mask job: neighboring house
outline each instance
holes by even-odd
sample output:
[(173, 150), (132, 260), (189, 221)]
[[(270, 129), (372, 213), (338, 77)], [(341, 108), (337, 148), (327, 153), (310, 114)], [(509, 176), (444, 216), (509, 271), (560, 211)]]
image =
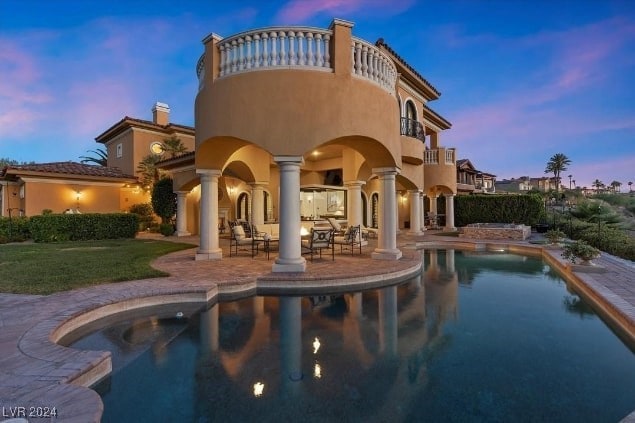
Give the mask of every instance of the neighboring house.
[(189, 151), (194, 151), (194, 128), (187, 126), (169, 123), (170, 107), (164, 103), (157, 102), (152, 109), (154, 119), (150, 121), (133, 118), (127, 116), (113, 125), (94, 139), (99, 143), (103, 143), (107, 151), (108, 167), (117, 167), (127, 174), (138, 175), (138, 166), (142, 159), (150, 154), (166, 156), (161, 147), (164, 139), (174, 137), (178, 138)]
[(170, 123), (169, 118), (170, 109), (167, 104), (157, 102), (152, 109), (153, 121), (125, 117), (97, 137), (96, 141), (105, 145), (107, 152), (107, 167), (95, 166), (72, 162), (47, 163), (9, 166), (0, 170), (0, 216), (19, 215), (29, 216), (39, 214), (47, 208), (58, 214), (65, 211), (96, 212), (107, 212), (128, 211), (131, 205), (150, 202), (149, 187), (141, 187), (138, 181), (138, 164), (146, 155), (168, 156), (161, 148), (164, 139), (175, 137), (179, 139), (190, 152), (194, 149), (194, 128)]
[(529, 177), (523, 176), (524, 177), (499, 180), (495, 181), (495, 188), (497, 192), (512, 193), (519, 193), (531, 191), (531, 187)]
[(352, 36), (352, 22), (335, 19), (329, 28), (281, 27), (256, 29), (225, 38), (212, 34), (204, 39), (205, 51), (195, 68), (200, 83), (195, 105), (195, 153), (164, 160), (159, 165), (173, 176), (175, 191), (178, 195), (177, 230), (179, 234), (200, 233), (200, 245), (196, 259), (218, 259), (222, 257), (216, 224), (227, 220), (244, 219), (256, 224), (275, 220), (280, 226), (279, 255), (272, 267), (275, 272), (305, 271), (305, 262), (300, 253), (300, 221), (328, 217), (379, 229), (378, 243), (373, 258), (393, 260), (402, 256), (395, 239), (400, 227), (418, 235), (423, 230), (424, 209), (436, 214), (438, 201), (445, 201), (445, 229), (454, 230), (454, 197), (457, 193), (455, 149), (441, 145), (441, 132), (451, 127), (450, 122), (430, 108), (430, 103), (440, 98), (440, 92), (382, 39), (373, 44)]
[(46, 208), (57, 214), (70, 210), (83, 213), (96, 212), (100, 213), (126, 211), (132, 203), (147, 202), (142, 191), (136, 185), (137, 177), (126, 174), (115, 168), (88, 165), (74, 162), (58, 162), (54, 163), (11, 165), (0, 170), (0, 216), (33, 215), (41, 214)]
[(469, 159), (461, 159), (456, 161), (457, 185), (457, 190), (459, 195), (466, 194), (489, 193), (494, 193), (495, 189), (496, 175), (480, 171), (475, 168)]

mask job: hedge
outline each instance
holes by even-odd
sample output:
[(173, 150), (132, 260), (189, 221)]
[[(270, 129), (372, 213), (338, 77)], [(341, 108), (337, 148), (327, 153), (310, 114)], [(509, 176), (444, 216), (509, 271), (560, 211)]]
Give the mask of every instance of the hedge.
[(543, 200), (539, 195), (481, 195), (455, 196), (455, 225), (459, 227), (474, 223), (514, 223), (534, 226), (545, 219), (545, 208)]
[(89, 214), (56, 214), (32, 216), (30, 222), (31, 237), (36, 242), (46, 242), (129, 238), (135, 238), (138, 226), (138, 215), (130, 213), (116, 213), (102, 214), (93, 213)]
[(30, 238), (29, 219), (26, 217), (14, 217), (10, 218), (6, 217), (0, 217), (0, 244), (8, 242), (21, 242)]

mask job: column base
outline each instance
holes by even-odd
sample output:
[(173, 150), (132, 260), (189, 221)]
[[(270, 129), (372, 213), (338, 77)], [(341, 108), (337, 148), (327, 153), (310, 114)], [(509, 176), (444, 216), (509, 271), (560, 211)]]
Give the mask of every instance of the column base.
[(306, 261), (304, 257), (300, 257), (299, 259), (282, 259), (278, 258), (272, 267), (272, 272), (277, 273), (283, 273), (306, 272)]
[(397, 260), (401, 258), (402, 254), (401, 250), (397, 249), (391, 250), (377, 249), (371, 253), (371, 258), (378, 260)]
[(178, 237), (184, 236), (188, 236), (192, 234), (191, 233), (187, 231), (178, 231), (174, 234)]
[(445, 232), (453, 232), (457, 230), (457, 228), (455, 227), (444, 227), (443, 230)]
[(222, 249), (217, 249), (219, 250), (201, 251), (197, 251), (195, 258), (196, 261), (203, 260), (220, 260), (222, 257)]
[(421, 230), (417, 231), (412, 231), (408, 232), (408, 235), (414, 236), (423, 235), (423, 231)]

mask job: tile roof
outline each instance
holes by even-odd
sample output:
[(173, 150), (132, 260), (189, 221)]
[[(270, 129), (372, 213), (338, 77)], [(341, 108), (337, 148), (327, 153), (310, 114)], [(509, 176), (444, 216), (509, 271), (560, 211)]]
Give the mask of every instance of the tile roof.
[(194, 136), (194, 127), (171, 123), (164, 125), (157, 124), (152, 121), (134, 118), (127, 116), (125, 117), (97, 136), (95, 140), (102, 143), (130, 127), (139, 127), (159, 131), (166, 134), (172, 134), (176, 132), (189, 133)]
[(70, 161), (65, 162), (40, 163), (17, 165), (9, 165), (0, 171), (0, 177), (4, 176), (8, 173), (18, 174), (22, 172), (52, 173), (76, 176), (86, 176), (125, 179), (137, 179), (132, 175), (125, 175), (119, 168), (113, 167), (106, 167), (93, 165), (89, 165)]
[(382, 46), (388, 51), (405, 67), (409, 70), (422, 81), (426, 85), (438, 96), (442, 95), (438, 90), (415, 69), (409, 64), (398, 54), (387, 44), (385, 42), (383, 38), (379, 38), (375, 44), (378, 47)]

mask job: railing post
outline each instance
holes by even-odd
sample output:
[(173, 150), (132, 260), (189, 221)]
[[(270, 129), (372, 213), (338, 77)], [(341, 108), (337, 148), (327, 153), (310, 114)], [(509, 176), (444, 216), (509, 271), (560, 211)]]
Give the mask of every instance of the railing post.
[(351, 76), (352, 51), (351, 47), (352, 43), (352, 28), (354, 24), (351, 22), (339, 19), (334, 19), (329, 28), (333, 33), (332, 42), (330, 43), (332, 51), (331, 52), (330, 57), (332, 61), (334, 72), (337, 76)]

